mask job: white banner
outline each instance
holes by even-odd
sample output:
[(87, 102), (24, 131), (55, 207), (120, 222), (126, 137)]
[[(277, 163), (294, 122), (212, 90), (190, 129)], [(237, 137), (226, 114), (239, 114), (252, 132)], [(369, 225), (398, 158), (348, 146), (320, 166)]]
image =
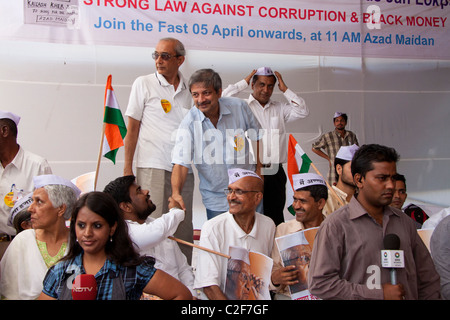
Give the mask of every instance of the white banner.
[(7, 0), (0, 5), (0, 39), (23, 39), (63, 43), (135, 46), (155, 46), (160, 38), (169, 36), (178, 38), (190, 49), (312, 55), (439, 59), (450, 59), (449, 18), (450, 0), (264, 0), (50, 0), (24, 0), (22, 19), (11, 19), (18, 7), (8, 2), (20, 2), (16, 0)]

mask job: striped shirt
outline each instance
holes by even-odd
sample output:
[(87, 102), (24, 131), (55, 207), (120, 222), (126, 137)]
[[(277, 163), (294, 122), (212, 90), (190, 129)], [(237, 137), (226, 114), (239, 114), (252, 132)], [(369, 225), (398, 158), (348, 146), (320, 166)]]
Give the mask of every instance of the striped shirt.
[(343, 138), (336, 130), (329, 132), (324, 134), (316, 141), (311, 145), (315, 149), (323, 149), (330, 159), (331, 163), (328, 174), (328, 182), (330, 186), (337, 182), (336, 177), (334, 166), (334, 161), (335, 157), (341, 146), (349, 146), (354, 144), (359, 145), (356, 135), (351, 131), (346, 130)]

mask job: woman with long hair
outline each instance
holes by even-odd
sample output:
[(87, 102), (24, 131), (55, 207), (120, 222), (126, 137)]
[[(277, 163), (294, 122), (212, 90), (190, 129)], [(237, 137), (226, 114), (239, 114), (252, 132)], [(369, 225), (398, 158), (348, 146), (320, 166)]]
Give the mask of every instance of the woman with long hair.
[(95, 276), (98, 300), (123, 300), (127, 299), (134, 300), (140, 299), (143, 292), (154, 295), (166, 300), (175, 299), (193, 299), (190, 291), (179, 281), (162, 271), (154, 268), (154, 258), (140, 256), (135, 249), (129, 236), (127, 226), (120, 213), (119, 207), (111, 196), (102, 192), (91, 192), (84, 195), (78, 200), (71, 217), (68, 253), (61, 261), (49, 270), (44, 280), (43, 291), (38, 299), (72, 299), (71, 290), (75, 277), (80, 274), (90, 274)]

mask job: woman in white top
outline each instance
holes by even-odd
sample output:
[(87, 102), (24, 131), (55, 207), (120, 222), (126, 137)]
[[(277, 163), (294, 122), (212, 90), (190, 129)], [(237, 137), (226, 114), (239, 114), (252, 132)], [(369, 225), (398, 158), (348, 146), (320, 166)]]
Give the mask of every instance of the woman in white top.
[(35, 189), (32, 197), (33, 201), (29, 208), (33, 229), (24, 230), (16, 236), (10, 244), (1, 261), (0, 292), (2, 299), (25, 300), (32, 300), (37, 298), (42, 291), (42, 283), (47, 270), (65, 255), (68, 242), (69, 230), (66, 226), (66, 221), (70, 216), (73, 207), (80, 193), (79, 189), (69, 181), (54, 175), (42, 175), (34, 178)]

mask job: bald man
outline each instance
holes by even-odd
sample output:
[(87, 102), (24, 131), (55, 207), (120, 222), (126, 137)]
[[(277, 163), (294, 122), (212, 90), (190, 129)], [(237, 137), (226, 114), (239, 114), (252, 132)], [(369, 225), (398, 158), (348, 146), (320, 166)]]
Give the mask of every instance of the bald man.
[[(235, 246), (270, 256), (273, 244), (275, 231), (275, 225), (272, 219), (256, 212), (256, 208), (263, 198), (263, 193), (264, 184), (260, 177), (252, 171), (241, 169), (228, 169), (229, 185), (225, 191), (229, 205), (229, 210), (209, 220), (203, 224), (200, 241), (200, 245), (218, 252), (229, 254), (229, 246)], [(225, 287), (227, 267), (227, 258), (204, 251), (199, 252), (194, 287), (196, 289), (202, 289), (207, 298), (211, 300), (227, 299), (225, 293)]]

